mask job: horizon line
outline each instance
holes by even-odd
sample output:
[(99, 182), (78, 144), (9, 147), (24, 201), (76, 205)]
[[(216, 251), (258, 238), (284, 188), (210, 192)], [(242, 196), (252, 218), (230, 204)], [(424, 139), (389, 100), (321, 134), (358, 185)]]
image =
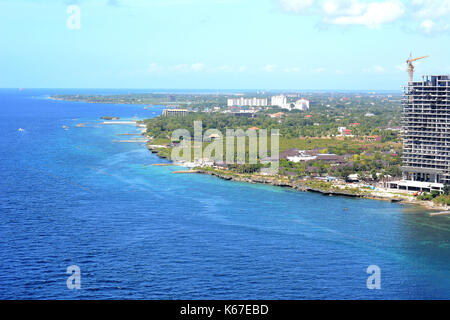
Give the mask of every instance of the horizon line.
[(168, 91), (172, 90), (183, 91), (203, 91), (201, 90), (210, 91), (240, 91), (253, 92), (257, 91), (272, 92), (319, 92), (321, 91), (330, 92), (338, 91), (343, 92), (355, 92), (355, 91), (372, 92), (380, 91), (387, 92), (402, 92), (401, 86), (400, 89), (292, 89), (270, 88), (272, 89), (264, 88), (266, 89), (258, 88), (212, 88), (141, 88), (137, 87), (133, 88), (121, 87), (123, 88), (105, 87), (62, 87), (58, 88), (54, 87), (0, 87), (0, 90), (69, 90), (156, 90), (160, 91), (164, 90)]

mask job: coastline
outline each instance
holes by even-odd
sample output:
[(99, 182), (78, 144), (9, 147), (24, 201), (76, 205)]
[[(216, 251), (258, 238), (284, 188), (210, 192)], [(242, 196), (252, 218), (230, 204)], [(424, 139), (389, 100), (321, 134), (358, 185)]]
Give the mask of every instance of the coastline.
[(82, 99), (73, 98), (73, 99), (61, 97), (53, 96), (47, 96), (46, 99), (56, 101), (73, 102), (77, 102), (93, 104), (105, 104), (124, 105), (128, 105), (143, 106), (147, 109), (148, 108), (160, 106), (164, 106), (168, 105), (168, 102), (160, 102), (162, 103), (154, 102), (145, 103), (147, 102), (122, 101), (102, 101)]
[(143, 103), (139, 103), (121, 102), (101, 101), (93, 101), (78, 99), (69, 99), (61, 98), (53, 96), (48, 96), (47, 99), (56, 101), (75, 102), (79, 102), (93, 104), (118, 104), (129, 105), (146, 106), (150, 106), (149, 104)]
[(265, 184), (273, 186), (290, 188), (297, 191), (306, 192), (312, 192), (319, 193), (325, 196), (332, 196), (347, 197), (383, 201), (388, 201), (394, 203), (409, 204), (419, 206), (428, 211), (440, 211), (429, 214), (433, 216), (446, 215), (450, 215), (450, 211), (448, 211), (448, 207), (436, 205), (431, 201), (423, 201), (417, 200), (406, 195), (404, 196), (393, 197), (378, 195), (371, 193), (355, 193), (347, 192), (344, 190), (328, 190), (309, 186), (306, 184), (299, 181), (295, 182), (288, 181), (272, 177), (255, 176), (249, 177), (242, 177), (237, 174), (226, 175), (210, 170), (205, 170), (201, 168), (195, 168), (195, 173), (211, 175), (224, 180), (231, 181), (258, 184)]
[[(378, 188), (378, 190), (366, 190), (365, 187), (355, 186), (357, 187), (349, 186), (351, 187), (333, 184), (325, 188), (313, 187), (308, 182), (319, 181), (314, 179), (299, 181), (292, 181), (286, 178), (270, 176), (263, 176), (254, 174), (250, 175), (244, 175), (228, 171), (225, 173), (220, 169), (212, 167), (195, 167), (193, 165), (187, 166), (190, 170), (183, 170), (176, 173), (194, 173), (211, 175), (221, 179), (238, 182), (266, 184), (274, 186), (285, 187), (304, 192), (314, 192), (322, 194), (326, 196), (341, 196), (386, 201), (419, 206), (428, 211), (440, 211), (429, 214), (433, 216), (446, 215), (450, 215), (450, 207), (443, 205), (437, 204), (432, 201), (425, 201), (416, 199), (410, 194), (399, 192), (391, 192), (382, 188)], [(156, 154), (159, 158), (168, 160), (172, 165), (186, 166), (183, 164), (177, 164), (172, 161), (166, 151), (166, 146), (148, 145), (152, 138), (144, 134), (148, 140), (147, 143), (147, 149), (154, 154)], [(73, 101), (97, 104), (105, 103), (107, 104), (111, 102), (99, 101), (91, 101), (79, 99), (68, 99), (63, 97), (49, 96), (47, 99), (61, 101)], [(121, 102), (121, 104), (132, 104), (134, 103)], [(125, 142), (136, 142), (134, 141), (122, 141)]]
[[(114, 104), (116, 103), (109, 102), (95, 101), (91, 101), (79, 99), (69, 99), (61, 98), (53, 96), (48, 96), (47, 99), (57, 101), (74, 102), (78, 102), (94, 104)], [(133, 104), (131, 103), (119, 103), (122, 104)], [(141, 104), (144, 105), (146, 104)]]
[[(230, 171), (224, 172), (213, 167), (200, 167), (187, 166), (184, 164), (178, 164), (171, 160), (169, 154), (164, 154), (167, 147), (162, 145), (151, 145), (152, 137), (147, 136), (144, 131), (143, 136), (147, 139), (146, 148), (155, 155), (170, 162), (167, 166), (175, 165), (189, 168), (189, 170), (182, 170), (174, 172), (181, 174), (193, 173), (210, 175), (224, 180), (256, 184), (264, 184), (279, 187), (290, 188), (297, 191), (319, 193), (325, 196), (336, 196), (358, 198), (372, 200), (386, 201), (408, 205), (413, 205), (418, 206), (430, 212), (430, 216), (450, 215), (450, 207), (439, 205), (429, 201), (418, 200), (410, 195), (404, 193), (390, 194), (376, 191), (362, 190), (359, 187), (355, 188), (350, 188), (334, 185), (330, 188), (313, 187), (307, 183), (318, 180), (300, 181), (292, 181), (286, 178), (270, 176), (253, 175), (246, 175), (235, 173)], [(59, 101), (76, 101), (96, 104), (101, 102), (71, 100), (50, 96), (47, 99)], [(122, 124), (123, 122), (117, 120), (117, 124)], [(119, 141), (122, 142), (136, 142), (134, 141)], [(138, 125), (139, 121), (134, 122)]]
[[(416, 205), (428, 211), (441, 211), (439, 212), (431, 212), (430, 216), (450, 215), (449, 207), (437, 205), (431, 201), (424, 201), (418, 200), (406, 194), (401, 195), (389, 196), (385, 194), (375, 194), (369, 191), (361, 192), (349, 192), (344, 189), (340, 190), (335, 189), (329, 190), (312, 186), (303, 181), (291, 181), (288, 179), (284, 179), (271, 176), (251, 175), (244, 175), (231, 172), (225, 172), (211, 167), (203, 168), (194, 167), (188, 171), (178, 171), (175, 173), (192, 173), (209, 175), (223, 180), (230, 181), (257, 184), (263, 184), (280, 187), (290, 188), (297, 191), (306, 192), (312, 192), (319, 193), (325, 196), (335, 196), (357, 198), (372, 200), (386, 201), (408, 205)], [(168, 160), (173, 165), (178, 165), (170, 159), (166, 156), (160, 154), (161, 149), (147, 145), (148, 150), (162, 159)], [(182, 164), (178, 164), (180, 166), (185, 166)]]

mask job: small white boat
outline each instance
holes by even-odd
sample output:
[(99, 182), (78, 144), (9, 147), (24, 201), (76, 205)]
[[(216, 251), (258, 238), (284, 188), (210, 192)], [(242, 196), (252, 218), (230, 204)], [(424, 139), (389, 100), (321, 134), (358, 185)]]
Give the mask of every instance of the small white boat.
[(450, 211), (442, 211), (444, 212), (440, 212), (430, 213), (430, 216), (439, 216), (446, 215), (450, 215)]
[(20, 132), (24, 132), (26, 130), (22, 128), (19, 128), (18, 131)]

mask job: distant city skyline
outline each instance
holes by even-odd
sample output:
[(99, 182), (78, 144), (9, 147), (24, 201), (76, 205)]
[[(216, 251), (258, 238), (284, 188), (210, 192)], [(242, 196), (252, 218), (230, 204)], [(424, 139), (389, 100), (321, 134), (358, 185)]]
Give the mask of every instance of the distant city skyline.
[[(24, 0), (0, 0), (0, 26), (3, 43), (0, 62), (1, 73), (0, 88), (149, 88), (194, 89), (333, 90), (386, 90), (397, 91), (407, 83), (406, 61), (411, 51), (414, 56), (430, 55), (430, 58), (416, 64), (415, 78), (419, 80), (424, 74), (450, 74), (449, 37), (450, 0), (194, 0), (104, 0), (92, 1), (80, 0), (38, 1)], [(79, 28), (70, 28), (77, 10), (67, 10), (70, 5), (80, 9)]]

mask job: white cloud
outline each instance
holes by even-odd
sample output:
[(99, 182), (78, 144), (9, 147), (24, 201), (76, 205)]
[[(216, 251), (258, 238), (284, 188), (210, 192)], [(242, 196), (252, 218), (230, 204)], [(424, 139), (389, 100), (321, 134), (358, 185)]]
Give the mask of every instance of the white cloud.
[(450, 26), (448, 22), (450, 18), (450, 0), (412, 0), (411, 5), (411, 9), (414, 17), (420, 20), (417, 30), (426, 35), (432, 35), (442, 33), (449, 30)]
[(190, 68), (192, 71), (197, 72), (203, 71), (205, 69), (205, 65), (202, 63), (195, 63), (191, 65)]
[(301, 69), (298, 67), (286, 67), (288, 68), (284, 68), (283, 71), (287, 73), (296, 73), (301, 72)]
[[(153, 62), (148, 66), (147, 71), (151, 73), (155, 73), (163, 71), (171, 72), (176, 73), (197, 73), (201, 72), (222, 73), (238, 72), (241, 73), (246, 71), (247, 67), (244, 65), (238, 66), (226, 65), (212, 66), (208, 66), (202, 62), (198, 62), (190, 64), (185, 63), (181, 64), (173, 65), (163, 65)], [(270, 70), (271, 68), (274, 69), (277, 67), (274, 65), (269, 65), (265, 67)]]
[(315, 73), (322, 73), (326, 71), (326, 69), (322, 67), (320, 67), (313, 69), (312, 72)]
[(416, 27), (411, 31), (416, 31), (426, 35), (437, 35), (450, 30), (450, 0), (274, 0), (279, 4), (284, 11), (300, 14), (307, 14), (315, 16), (324, 24), (342, 26), (365, 26), (372, 29), (380, 28), (383, 25), (399, 21), (408, 26), (415, 25)]
[(163, 67), (156, 63), (151, 63), (149, 66), (148, 71), (152, 73), (162, 71), (163, 69)]
[(378, 74), (386, 73), (386, 69), (383, 67), (377, 65), (372, 67), (364, 69), (363, 71), (367, 73), (371, 73)]
[(187, 64), (177, 64), (179, 65), (175, 65), (168, 68), (172, 71), (184, 71), (184, 72), (188, 71), (189, 67), (189, 65)]
[(431, 32), (435, 26), (435, 22), (429, 19), (426, 19), (420, 24), (420, 28), (423, 32), (427, 33), (431, 33)]
[(222, 65), (224, 66), (220, 66), (216, 68), (212, 68), (214, 69), (211, 71), (218, 72), (230, 72), (232, 71), (232, 67), (231, 67), (227, 65)]
[(426, 19), (442, 17), (450, 15), (450, 0), (412, 0), (412, 6), (416, 9), (415, 13), (418, 17)]
[(214, 67), (209, 70), (209, 71), (217, 73), (222, 73), (239, 72), (243, 72), (247, 70), (247, 67), (245, 66), (239, 66), (239, 67), (227, 65), (221, 65), (223, 66)]
[(325, 14), (333, 16), (342, 15), (348, 15), (352, 16), (359, 15), (363, 14), (364, 8), (365, 6), (357, 0), (327, 0), (322, 3), (322, 8)]
[(202, 63), (198, 62), (199, 63), (187, 64), (180, 64), (168, 67), (168, 69), (171, 71), (182, 72), (199, 72), (204, 70), (206, 66)]
[(396, 70), (403, 72), (407, 72), (408, 70), (408, 68), (406, 63), (402, 64), (400, 64), (395, 67)]
[(444, 32), (450, 29), (450, 25), (449, 24), (442, 21), (438, 23), (430, 19), (425, 19), (427, 20), (423, 20), (419, 26), (419, 31), (427, 35)]
[[(111, 6), (115, 6), (142, 7), (165, 7), (196, 6), (203, 6), (206, 4), (225, 5), (230, 6), (235, 5), (240, 1), (238, 0), (181, 0), (132, 0), (134, 1), (126, 0), (102, 0), (101, 2), (107, 5)], [(70, 1), (66, 0), (62, 1), (69, 3), (77, 3), (84, 2), (88, 3), (95, 1), (81, 0), (72, 0)]]
[(277, 67), (277, 65), (271, 64), (267, 64), (263, 69), (267, 72), (271, 72), (275, 71), (275, 70)]
[(303, 13), (305, 9), (312, 7), (315, 3), (315, 0), (279, 0), (279, 4), (281, 5), (282, 9), (288, 12)]
[(364, 25), (370, 28), (377, 28), (386, 23), (394, 22), (405, 14), (405, 7), (399, 0), (390, 0), (382, 2), (377, 2), (363, 3), (358, 0), (329, 0), (324, 3), (324, 12), (329, 16), (324, 18), (324, 21), (331, 24), (340, 25)]
[(267, 64), (261, 69), (264, 70), (266, 72), (276, 72), (276, 71), (280, 73), (298, 73), (302, 71), (301, 68), (297, 67), (285, 67), (273, 64)]
[(382, 1), (372, 0), (368, 1), (360, 0), (277, 0), (285, 11), (297, 13), (301, 14), (305, 13), (306, 9), (313, 8), (310, 13), (321, 16), (324, 23), (336, 25), (362, 25), (371, 28), (377, 28), (384, 24), (395, 21), (405, 15), (405, 5), (399, 0), (386, 0)]

